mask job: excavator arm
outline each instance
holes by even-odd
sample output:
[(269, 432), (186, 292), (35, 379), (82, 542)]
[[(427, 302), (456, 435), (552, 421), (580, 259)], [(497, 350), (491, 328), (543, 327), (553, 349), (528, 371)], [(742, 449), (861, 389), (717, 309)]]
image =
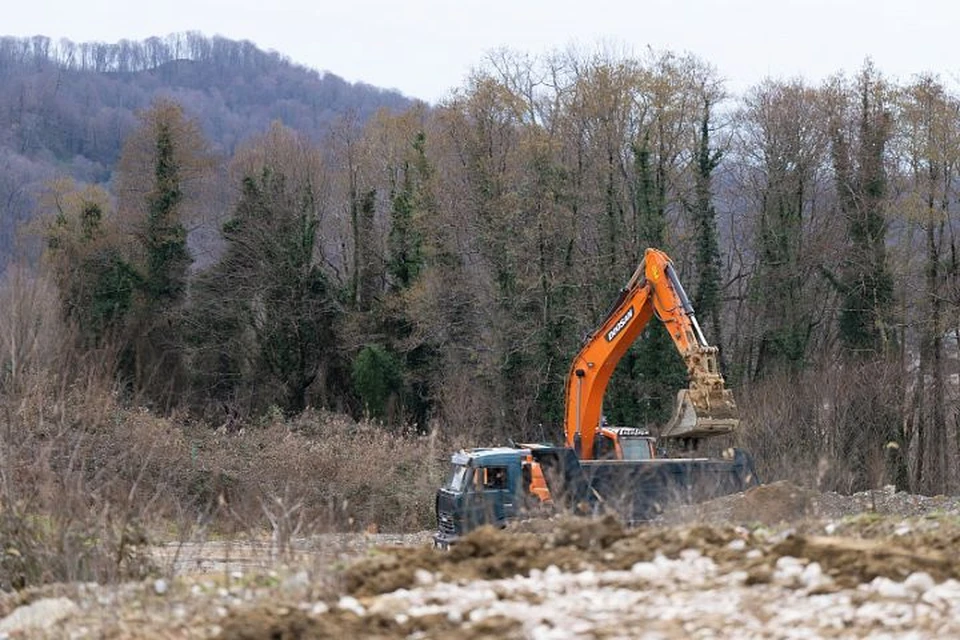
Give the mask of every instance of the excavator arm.
[(654, 316), (663, 322), (686, 365), (690, 379), (690, 388), (679, 391), (673, 417), (661, 430), (660, 438), (678, 438), (695, 444), (701, 438), (729, 433), (739, 425), (739, 416), (732, 394), (725, 386), (717, 365), (717, 349), (708, 345), (696, 320), (693, 308), (682, 287), (669, 257), (658, 249), (647, 249), (643, 260), (624, 288), (599, 328), (587, 338), (572, 364), (566, 384), (565, 432), (567, 446), (578, 448), (583, 459), (594, 459), (594, 444), (600, 422), (603, 399), (608, 383), (618, 362)]

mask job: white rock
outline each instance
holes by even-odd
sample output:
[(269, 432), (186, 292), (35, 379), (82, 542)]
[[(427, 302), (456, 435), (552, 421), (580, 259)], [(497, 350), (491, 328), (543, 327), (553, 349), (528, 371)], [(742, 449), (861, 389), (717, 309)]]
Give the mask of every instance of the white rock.
[(430, 585), (434, 583), (435, 579), (432, 573), (426, 570), (422, 569), (417, 569), (414, 573), (414, 580), (416, 584), (421, 586)]
[(917, 594), (921, 594), (924, 593), (935, 586), (935, 581), (928, 573), (920, 571), (910, 574), (903, 583), (907, 589)]
[(903, 583), (896, 582), (884, 577), (876, 577), (870, 584), (870, 589), (882, 597), (892, 599), (906, 599), (912, 594)]
[(351, 596), (342, 596), (338, 602), (338, 608), (352, 612), (359, 616), (363, 616), (366, 610), (360, 602), (355, 598)]
[(405, 597), (409, 592), (401, 594), (400, 592), (386, 594), (374, 600), (366, 610), (371, 614), (381, 615), (385, 617), (394, 617), (409, 610), (411, 604), (409, 598)]
[(650, 562), (638, 562), (632, 566), (631, 573), (640, 579), (649, 580), (654, 580), (661, 575), (661, 569)]
[(800, 559), (790, 556), (781, 556), (776, 562), (773, 576), (774, 580), (782, 583), (791, 584), (795, 583), (800, 577), (804, 570), (804, 564)]
[(698, 549), (692, 548), (682, 550), (679, 554), (680, 559), (686, 561), (692, 561), (701, 557), (702, 557), (702, 553)]
[(807, 589), (813, 589), (818, 587), (829, 581), (829, 578), (824, 575), (821, 566), (816, 562), (812, 562), (805, 567), (800, 575), (800, 581)]
[(745, 582), (749, 576), (748, 572), (741, 570), (736, 570), (731, 572), (727, 575), (727, 579), (730, 584), (741, 584)]
[(935, 585), (922, 594), (921, 601), (931, 605), (939, 609), (944, 608), (955, 608), (960, 607), (960, 583), (953, 579), (950, 579), (945, 582)]
[(59, 598), (44, 598), (27, 605), (19, 607), (0, 621), (0, 633), (13, 634), (47, 629), (78, 611), (78, 606), (69, 599), (61, 597)]
[(169, 589), (169, 586), (166, 580), (162, 578), (159, 578), (154, 581), (153, 587), (155, 592), (159, 595), (163, 595), (167, 593)]
[(313, 616), (319, 616), (325, 614), (329, 611), (329, 606), (324, 602), (320, 601), (313, 604), (310, 609), (310, 614)]
[(746, 549), (746, 542), (742, 539), (735, 539), (728, 543), (727, 548), (732, 550), (739, 551)]
[(669, 569), (673, 565), (672, 561), (667, 558), (658, 551), (652, 561), (654, 565), (665, 569)]
[(598, 581), (596, 573), (591, 570), (586, 570), (577, 574), (577, 582), (582, 587), (588, 587), (596, 585)]

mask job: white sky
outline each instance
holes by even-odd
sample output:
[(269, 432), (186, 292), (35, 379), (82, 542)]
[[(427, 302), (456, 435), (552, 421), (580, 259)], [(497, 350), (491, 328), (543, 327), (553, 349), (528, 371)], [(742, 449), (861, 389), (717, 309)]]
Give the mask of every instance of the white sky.
[(588, 49), (605, 42), (639, 52), (647, 47), (692, 53), (714, 65), (728, 81), (728, 88), (736, 93), (766, 77), (803, 77), (816, 82), (839, 70), (856, 71), (868, 55), (886, 75), (905, 80), (917, 72), (933, 72), (952, 85), (960, 74), (960, 2), (953, 0), (378, 0), (173, 0), (117, 2), (113, 0), (1, 0), (0, 35), (65, 37), (75, 41), (137, 39), (187, 30), (252, 41), (262, 48), (275, 50), (301, 64), (340, 75), (350, 81), (361, 81), (434, 102), (462, 83), (466, 75), (491, 50), (502, 46), (537, 55), (574, 44)]

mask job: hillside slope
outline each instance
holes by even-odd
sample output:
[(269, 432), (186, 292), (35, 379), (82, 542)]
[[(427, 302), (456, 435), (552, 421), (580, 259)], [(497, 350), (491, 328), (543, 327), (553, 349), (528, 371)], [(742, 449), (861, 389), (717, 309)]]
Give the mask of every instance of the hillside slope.
[(115, 44), (62, 42), (55, 44), (48, 38), (0, 38), (0, 258), (8, 256), (14, 245), (16, 227), (31, 216), (38, 188), (53, 176), (65, 174), (82, 181), (100, 183), (109, 181), (124, 139), (136, 124), (136, 112), (163, 96), (179, 101), (190, 117), (197, 118), (215, 151), (228, 155), (244, 139), (263, 130), (275, 119), (319, 141), (333, 122), (342, 117), (363, 121), (381, 108), (403, 110), (413, 102), (397, 92), (346, 81), (331, 73), (322, 73), (293, 63), (277, 53), (262, 51), (251, 43), (188, 33), (136, 42), (123, 41)]

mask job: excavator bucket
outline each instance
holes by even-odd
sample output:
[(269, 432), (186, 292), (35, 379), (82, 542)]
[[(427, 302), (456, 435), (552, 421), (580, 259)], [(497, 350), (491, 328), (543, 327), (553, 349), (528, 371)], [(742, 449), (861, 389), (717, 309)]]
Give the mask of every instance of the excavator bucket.
[(739, 413), (731, 391), (723, 388), (714, 387), (710, 388), (699, 388), (681, 389), (678, 393), (673, 415), (660, 432), (660, 438), (696, 439), (726, 434), (734, 431), (739, 426)]

